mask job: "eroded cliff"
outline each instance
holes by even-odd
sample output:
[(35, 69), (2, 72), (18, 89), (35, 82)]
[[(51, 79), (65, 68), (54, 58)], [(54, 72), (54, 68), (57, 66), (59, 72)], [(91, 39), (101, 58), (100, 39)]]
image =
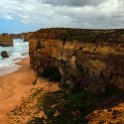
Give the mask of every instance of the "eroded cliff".
[(31, 67), (39, 73), (51, 80), (59, 81), (62, 88), (68, 91), (73, 90), (83, 90), (83, 89), (92, 91), (98, 93), (114, 91), (119, 90), (124, 90), (124, 73), (123, 75), (124, 67), (124, 30), (91, 30), (71, 29), (44, 29), (33, 33), (30, 38), (29, 42), (30, 46), (30, 51), (29, 49)]
[(13, 46), (13, 39), (9, 34), (3, 33), (5, 34), (1, 34), (0, 37), (0, 46)]

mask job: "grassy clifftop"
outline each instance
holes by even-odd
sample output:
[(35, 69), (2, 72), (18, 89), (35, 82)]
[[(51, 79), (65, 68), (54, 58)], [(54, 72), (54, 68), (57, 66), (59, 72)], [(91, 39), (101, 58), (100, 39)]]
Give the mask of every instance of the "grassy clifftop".
[(99, 30), (83, 29), (79, 29), (63, 28), (52, 28), (50, 29), (41, 29), (37, 31), (32, 34), (31, 38), (44, 39), (58, 39), (68, 41), (75, 41), (73, 40), (84, 42), (111, 42), (118, 43), (116, 42), (122, 43), (124, 40), (124, 29), (119, 29), (103, 30)]

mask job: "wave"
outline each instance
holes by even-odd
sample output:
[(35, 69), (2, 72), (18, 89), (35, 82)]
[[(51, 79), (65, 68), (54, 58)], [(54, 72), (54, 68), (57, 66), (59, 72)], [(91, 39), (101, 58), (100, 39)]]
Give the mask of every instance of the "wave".
[(0, 53), (4, 50), (6, 50), (8, 52), (9, 56), (9, 58), (2, 58), (0, 55), (0, 76), (2, 76), (13, 72), (19, 69), (21, 67), (15, 63), (20, 61), (21, 61), (21, 60), (29, 55), (29, 44), (28, 42), (24, 42), (24, 40), (22, 39), (14, 39), (13, 42), (14, 46), (12, 47), (0, 47)]

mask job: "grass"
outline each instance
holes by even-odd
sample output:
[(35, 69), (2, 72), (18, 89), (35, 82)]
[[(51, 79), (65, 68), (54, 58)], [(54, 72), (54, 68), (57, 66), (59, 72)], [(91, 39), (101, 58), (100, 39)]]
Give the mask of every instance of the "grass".
[(27, 124), (43, 124), (43, 119), (38, 117), (34, 117), (31, 121), (27, 122)]
[(33, 98), (39, 95), (40, 92), (41, 94), (42, 90), (43, 89), (37, 89), (35, 93), (33, 94), (32, 95)]
[(34, 86), (37, 82), (37, 78), (38, 80), (37, 76), (36, 78), (32, 83)]
[[(29, 120), (27, 124), (88, 124), (88, 120), (86, 118), (87, 114), (88, 115), (96, 109), (99, 105), (100, 103), (102, 106), (102, 101), (105, 101), (104, 96), (97, 96), (94, 94), (90, 92), (86, 91), (72, 92), (68, 93), (68, 94), (61, 90), (60, 91), (48, 92), (46, 92), (43, 96), (39, 97), (38, 98), (38, 102), (36, 106), (38, 108), (38, 112), (43, 111), (45, 115), (45, 117), (41, 117), (33, 116), (34, 117), (30, 120)], [(37, 90), (33, 95), (34, 97), (41, 93), (42, 88), (41, 90)], [(118, 112), (114, 111), (113, 112), (114, 115)], [(101, 119), (100, 123), (102, 123), (104, 121)], [(119, 96), (123, 96), (122, 94)], [(111, 100), (110, 101), (111, 103)]]
[(44, 123), (51, 124), (87, 124), (87, 119), (86, 121), (85, 116), (89, 113), (94, 110), (95, 105), (92, 103), (91, 103), (87, 101), (91, 98), (86, 93), (82, 91), (82, 92), (66, 94), (65, 92), (61, 91), (58, 91), (54, 92), (48, 92), (43, 95), (39, 100), (38, 105), (39, 110), (42, 108), (47, 118), (45, 120), (44, 118)]

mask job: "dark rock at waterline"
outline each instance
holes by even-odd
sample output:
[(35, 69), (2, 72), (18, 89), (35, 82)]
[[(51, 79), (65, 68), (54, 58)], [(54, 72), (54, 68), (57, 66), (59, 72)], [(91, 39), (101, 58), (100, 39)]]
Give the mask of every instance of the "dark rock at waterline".
[(9, 56), (7, 51), (3, 51), (2, 50), (1, 55), (3, 58), (8, 58)]

